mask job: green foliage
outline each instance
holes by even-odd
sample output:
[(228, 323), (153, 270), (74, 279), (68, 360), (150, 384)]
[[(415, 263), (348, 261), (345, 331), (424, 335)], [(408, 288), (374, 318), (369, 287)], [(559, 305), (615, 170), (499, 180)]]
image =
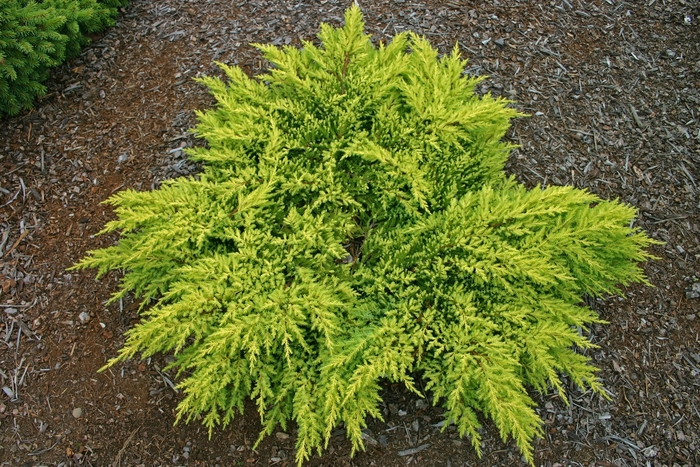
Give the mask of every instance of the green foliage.
[(65, 54), (66, 58), (71, 58), (78, 55), (83, 45), (89, 42), (85, 34), (100, 31), (113, 24), (113, 19), (114, 9), (109, 8), (101, 2), (97, 0), (45, 0), (44, 5), (54, 8), (56, 12), (66, 18), (60, 32), (67, 37), (66, 49)]
[(112, 24), (117, 6), (121, 4), (121, 0), (107, 0), (103, 2), (96, 0), (46, 0), (39, 2), (24, 0), (4, 0), (0, 5), (0, 112), (13, 115), (26, 108), (30, 108), (35, 98), (45, 94), (46, 89), (42, 84), (48, 76), (50, 69), (63, 63), (66, 59), (77, 55), (82, 46), (89, 42), (85, 34), (101, 30)]
[(513, 437), (529, 462), (533, 461), (531, 441), (542, 429), (526, 387), (563, 391), (562, 373), (578, 385), (601, 391), (594, 369), (575, 349), (593, 346), (579, 331), (600, 319), (580, 302), (583, 294), (600, 295), (618, 291), (615, 284), (646, 281), (637, 264), (650, 256), (643, 250), (653, 241), (629, 227), (635, 209), (570, 187), (524, 188), (501, 172), (511, 148), (500, 141), (516, 113), (501, 99), (473, 94), (481, 78), (465, 77), (457, 49), (441, 59), (427, 41), (413, 34), (398, 34), (390, 44), (374, 47), (363, 33), (362, 13), (355, 6), (347, 11), (343, 29), (321, 26), (321, 48), (307, 41), (302, 48), (258, 46), (274, 67), (254, 80), (237, 68), (221, 65), (229, 79), (202, 78), (217, 100), (217, 108), (200, 114), (196, 133), (208, 141), (208, 147), (190, 151), (205, 166), (200, 176), (170, 181), (154, 192), (123, 191), (109, 199), (119, 217), (103, 230), (123, 232), (119, 245), (93, 252), (75, 267), (96, 267), (101, 275), (116, 268), (127, 271), (115, 300), (130, 292), (143, 299), (143, 320), (129, 332), (125, 346), (109, 365), (133, 357), (173, 351), (184, 394), (177, 419), (200, 419), (209, 429), (228, 424), (243, 407), (246, 396), (255, 401), (264, 427), (260, 438), (293, 420), (298, 425), (297, 460), (299, 464), (327, 444), (333, 427), (343, 423), (355, 449), (360, 449), (367, 415), (380, 418), (380, 380), (401, 381), (415, 391), (413, 375), (421, 375), (448, 418), (480, 449), (479, 412), (492, 418), (504, 439)]
[(129, 1), (130, 0), (98, 0), (98, 2), (106, 6), (111, 8), (115, 8), (124, 7), (128, 5)]

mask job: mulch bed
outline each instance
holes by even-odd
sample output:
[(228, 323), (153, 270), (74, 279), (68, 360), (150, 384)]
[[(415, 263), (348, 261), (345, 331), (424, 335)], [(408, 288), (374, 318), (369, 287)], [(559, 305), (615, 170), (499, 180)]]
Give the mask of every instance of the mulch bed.
[[(302, 39), (313, 39), (321, 21), (339, 25), (348, 2), (329, 1), (132, 0), (112, 29), (94, 39), (81, 55), (55, 71), (47, 83), (50, 92), (33, 110), (0, 122), (0, 465), (188, 466), (293, 465), (295, 428), (281, 429), (252, 450), (260, 428), (254, 406), (211, 438), (199, 423), (173, 425), (179, 394), (174, 376), (163, 371), (168, 355), (124, 364), (99, 374), (97, 370), (122, 347), (124, 333), (139, 319), (132, 299), (105, 306), (121, 277), (113, 273), (96, 282), (93, 272), (77, 273), (65, 271), (88, 251), (115, 243), (116, 235), (94, 236), (113, 215), (101, 202), (120, 189), (150, 190), (169, 178), (196, 173), (197, 167), (186, 159), (183, 148), (203, 144), (187, 132), (196, 122), (194, 110), (209, 108), (214, 102), (194, 77), (220, 74), (213, 60), (241, 66), (249, 75), (261, 72), (265, 64), (250, 42), (299, 45)], [(507, 170), (528, 185), (575, 185), (607, 198), (618, 198), (640, 209), (635, 224), (665, 244), (652, 249), (658, 259), (644, 266), (653, 287), (637, 286), (626, 289), (625, 298), (587, 299), (608, 323), (588, 330), (598, 348), (588, 351), (608, 392), (610, 400), (571, 388), (566, 404), (553, 393), (535, 395), (546, 433), (535, 445), (537, 466), (700, 466), (700, 65), (700, 5), (695, 0), (564, 0), (394, 1), (360, 2), (373, 40), (388, 41), (398, 32), (412, 30), (426, 36), (444, 53), (458, 41), (470, 74), (489, 75), (478, 90), (509, 98), (530, 117), (515, 120), (507, 138), (520, 147), (513, 151)], [(366, 434), (366, 451), (352, 457), (342, 429), (335, 430), (328, 449), (307, 464), (315, 466), (499, 466), (523, 463), (512, 442), (502, 443), (490, 422), (485, 422), (482, 459), (452, 426), (442, 430), (442, 412), (398, 385), (384, 385), (384, 421), (370, 420)]]

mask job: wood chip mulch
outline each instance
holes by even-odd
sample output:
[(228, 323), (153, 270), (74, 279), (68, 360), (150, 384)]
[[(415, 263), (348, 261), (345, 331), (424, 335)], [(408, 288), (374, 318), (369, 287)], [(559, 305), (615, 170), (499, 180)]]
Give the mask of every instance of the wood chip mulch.
[[(182, 148), (203, 144), (187, 132), (195, 124), (194, 109), (208, 109), (214, 102), (192, 77), (220, 74), (213, 60), (239, 65), (253, 75), (265, 66), (251, 42), (299, 46), (302, 39), (313, 39), (321, 21), (339, 25), (350, 2), (287, 0), (132, 0), (112, 29), (94, 39), (81, 55), (55, 71), (47, 83), (50, 92), (30, 111), (0, 122), (0, 465), (187, 466), (294, 465), (294, 426), (281, 430), (252, 450), (260, 426), (253, 405), (234, 423), (211, 438), (199, 423), (173, 426), (175, 408), (181, 397), (173, 375), (163, 371), (168, 356), (132, 362), (99, 374), (97, 370), (120, 349), (126, 331), (137, 321), (136, 306), (130, 299), (106, 307), (105, 303), (121, 278), (115, 273), (95, 282), (94, 272), (70, 273), (65, 270), (89, 250), (114, 244), (116, 236), (94, 236), (113, 215), (101, 202), (120, 189), (150, 190), (169, 178), (196, 173), (198, 168), (186, 159)], [(587, 353), (599, 369), (610, 400), (571, 388), (566, 404), (553, 393), (536, 396), (546, 435), (535, 444), (537, 466), (700, 466), (700, 4), (695, 0), (496, 0), (408, 1), (359, 2), (374, 40), (389, 41), (396, 33), (413, 29), (446, 53), (457, 42), (469, 61), (467, 73), (489, 76), (478, 91), (511, 98), (517, 108), (531, 117), (515, 120), (507, 138), (520, 146), (513, 152), (507, 170), (528, 185), (574, 185), (610, 199), (615, 197), (640, 209), (635, 224), (666, 244), (652, 249), (658, 259), (644, 266), (653, 287), (631, 286), (622, 297), (588, 301), (608, 323), (590, 328), (591, 339), (600, 347)], [(478, 460), (468, 440), (460, 440), (453, 426), (441, 431), (442, 412), (400, 387), (386, 384), (383, 392), (385, 421), (370, 421), (366, 434), (366, 450), (352, 458), (342, 429), (335, 430), (328, 449), (307, 464), (315, 466), (500, 466), (524, 464), (512, 441), (504, 444), (490, 423), (485, 422), (483, 456)]]

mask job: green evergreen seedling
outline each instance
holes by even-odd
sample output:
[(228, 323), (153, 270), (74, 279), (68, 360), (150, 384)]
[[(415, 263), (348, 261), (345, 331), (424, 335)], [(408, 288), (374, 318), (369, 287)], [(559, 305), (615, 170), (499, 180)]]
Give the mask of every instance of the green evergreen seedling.
[(601, 320), (582, 303), (582, 296), (618, 292), (617, 285), (646, 281), (638, 263), (650, 257), (644, 250), (653, 241), (630, 226), (635, 209), (571, 187), (524, 188), (501, 171), (512, 147), (500, 142), (516, 113), (505, 100), (473, 93), (481, 79), (467, 76), (457, 50), (441, 58), (426, 40), (410, 33), (397, 35), (389, 45), (373, 46), (366, 34), (359, 8), (348, 9), (343, 29), (321, 26), (320, 47), (305, 41), (303, 48), (258, 46), (272, 66), (267, 74), (251, 79), (238, 68), (221, 65), (229, 79), (202, 78), (218, 102), (216, 109), (200, 113), (196, 133), (209, 144), (189, 153), (205, 167), (199, 176), (174, 180), (151, 192), (122, 191), (108, 200), (118, 216), (103, 232), (122, 231), (118, 245), (94, 251), (75, 267), (97, 268), (100, 275), (119, 268), (126, 272), (114, 301), (131, 292), (142, 299), (142, 321), (129, 331), (124, 348), (107, 366), (133, 357), (173, 351), (183, 393), (177, 420), (201, 420), (212, 431), (219, 425), (226, 426), (243, 408), (246, 397), (255, 401), (263, 427), (260, 438), (295, 421), (298, 465), (328, 444), (333, 429), (342, 423), (355, 450), (362, 448), (362, 432), (368, 416), (380, 418), (380, 381), (402, 382), (417, 393), (413, 377), (421, 377), (450, 422), (480, 450), (480, 413), (493, 420), (504, 440), (512, 436), (528, 461), (533, 462), (532, 440), (542, 428), (526, 388), (564, 392), (562, 374), (581, 387), (602, 391), (594, 369), (575, 349), (593, 346), (578, 330)]

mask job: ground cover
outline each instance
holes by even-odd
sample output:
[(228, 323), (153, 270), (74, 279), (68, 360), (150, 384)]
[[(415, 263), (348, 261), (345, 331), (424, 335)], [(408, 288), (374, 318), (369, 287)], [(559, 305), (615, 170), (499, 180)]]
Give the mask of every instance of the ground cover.
[[(93, 272), (66, 272), (86, 251), (112, 244), (117, 237), (92, 237), (113, 216), (100, 202), (124, 187), (146, 190), (171, 177), (195, 173), (198, 168), (184, 158), (182, 147), (202, 144), (186, 132), (195, 124), (193, 111), (213, 105), (205, 89), (189, 78), (219, 73), (212, 60), (238, 64), (252, 75), (266, 68), (258, 51), (248, 46), (252, 42), (298, 45), (315, 34), (321, 21), (339, 24), (347, 5), (341, 2), (303, 3), (266, 0), (243, 2), (168, 0), (156, 2), (136, 1), (124, 10), (116, 26), (51, 76), (48, 95), (32, 111), (0, 121), (0, 315), (3, 324), (0, 330), (0, 463), (12, 465), (292, 465), (295, 431), (279, 432), (252, 451), (260, 427), (253, 410), (210, 440), (200, 423), (173, 427), (174, 410), (182, 395), (173, 390), (173, 376), (162, 371), (168, 357), (128, 362), (99, 375), (96, 370), (123, 345), (123, 333), (137, 321), (136, 304), (127, 299), (106, 308), (104, 304), (120, 279), (115, 273), (96, 283)], [(516, 120), (507, 137), (522, 147), (513, 153), (507, 169), (526, 185), (574, 185), (609, 199), (619, 198), (641, 209), (636, 224), (667, 244), (652, 249), (660, 259), (644, 266), (654, 288), (628, 288), (625, 300), (614, 297), (589, 303), (611, 324), (593, 327), (590, 338), (601, 347), (590, 352), (612, 400), (573, 390), (567, 407), (553, 393), (536, 397), (546, 435), (534, 445), (536, 465), (696, 465), (700, 440), (700, 284), (700, 211), (697, 186), (700, 163), (700, 34), (698, 6), (686, 1), (623, 2), (618, 0), (543, 3), (532, 1), (507, 2), (378, 2), (362, 5), (369, 31), (376, 40), (387, 40), (401, 30), (417, 31), (446, 53), (457, 40), (464, 56), (470, 59), (468, 73), (490, 75), (479, 90), (515, 99), (518, 110), (532, 117)], [(365, 436), (367, 451), (351, 459), (343, 430), (336, 430), (323, 457), (310, 460), (309, 465), (515, 465), (521, 457), (512, 442), (503, 446), (492, 426), (484, 432), (484, 458), (477, 459), (467, 440), (460, 440), (452, 428), (440, 433), (441, 411), (397, 385), (383, 387), (385, 422), (371, 422)]]

